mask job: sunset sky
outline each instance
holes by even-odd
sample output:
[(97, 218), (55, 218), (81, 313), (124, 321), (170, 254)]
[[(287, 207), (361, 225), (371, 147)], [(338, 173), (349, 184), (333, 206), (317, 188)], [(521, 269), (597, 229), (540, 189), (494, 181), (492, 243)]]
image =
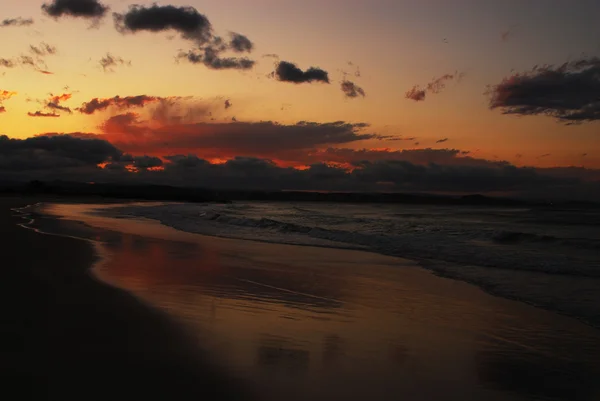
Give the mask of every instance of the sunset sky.
[[(125, 0), (8, 0), (0, 15), (0, 33), (3, 42), (0, 65), (0, 133), (19, 140), (46, 133), (91, 133), (133, 156), (155, 156), (168, 163), (168, 156), (192, 154), (216, 163), (240, 156), (275, 160), (277, 165), (307, 168), (314, 163), (336, 163), (342, 165), (363, 160), (406, 160), (414, 164), (445, 163), (442, 159), (414, 156), (431, 154), (432, 149), (452, 150), (450, 164), (459, 164), (465, 158), (544, 168), (576, 166), (589, 169), (581, 174), (598, 178), (600, 163), (600, 60), (600, 5), (597, 1), (535, 0), (526, 1), (364, 0), (295, 1), (279, 0), (174, 0), (158, 3), (152, 16), (152, 3), (139, 2), (138, 18)], [(83, 108), (90, 100), (142, 96), (148, 97), (142, 108), (124, 101), (84, 114)], [(216, 51), (216, 60), (254, 60), (253, 64), (219, 69), (207, 64), (207, 48), (218, 48), (217, 35), (223, 39), (223, 49)], [(200, 38), (198, 29), (177, 25), (176, 18), (203, 15), (210, 24), (209, 38)], [(284, 75), (287, 62), (305, 71), (314, 66), (315, 77)], [(233, 32), (253, 45), (236, 49), (229, 41)], [(170, 22), (142, 21), (146, 18), (173, 18)], [(194, 64), (193, 56), (205, 57)]]

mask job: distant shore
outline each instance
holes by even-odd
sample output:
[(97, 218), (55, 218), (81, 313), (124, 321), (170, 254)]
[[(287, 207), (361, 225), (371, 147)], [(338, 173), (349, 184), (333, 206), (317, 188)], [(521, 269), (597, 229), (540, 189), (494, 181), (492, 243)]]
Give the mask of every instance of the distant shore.
[(281, 202), (315, 202), (360, 203), (417, 204), (421, 205), (503, 207), (600, 208), (600, 204), (592, 202), (569, 201), (555, 202), (536, 200), (514, 199), (506, 197), (490, 196), (479, 194), (451, 195), (442, 195), (422, 193), (362, 192), (291, 191), (293, 190), (278, 191), (243, 189), (213, 189), (140, 184), (136, 185), (55, 181), (49, 182), (33, 181), (28, 183), (0, 183), (0, 195), (58, 197), (65, 199), (74, 198), (117, 199), (161, 201), (200, 202), (266, 201)]
[(149, 400), (250, 399), (248, 395), (241, 396), (233, 382), (209, 363), (170, 319), (126, 292), (102, 283), (89, 274), (89, 269), (96, 260), (92, 245), (80, 240), (37, 233), (17, 226), (21, 219), (10, 210), (50, 199), (31, 197), (0, 197), (0, 231), (2, 238), (1, 294), (3, 298), (0, 325), (0, 379), (4, 392), (16, 400), (83, 400), (132, 399)]

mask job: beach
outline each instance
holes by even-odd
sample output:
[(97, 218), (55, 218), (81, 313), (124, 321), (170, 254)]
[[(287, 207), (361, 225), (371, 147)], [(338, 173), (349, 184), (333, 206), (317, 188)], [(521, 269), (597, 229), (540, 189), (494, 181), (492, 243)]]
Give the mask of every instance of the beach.
[[(302, 400), (593, 400), (600, 399), (600, 331), (576, 320), (515, 301), (495, 297), (470, 284), (436, 276), (410, 260), (363, 251), (218, 238), (175, 230), (154, 220), (91, 214), (89, 203), (67, 204), (40, 199), (1, 199), (0, 223), (7, 255), (3, 282), (7, 320), (3, 331), (3, 379), (17, 387), (27, 400), (30, 392), (37, 392), (35, 399), (273, 399)], [(46, 201), (32, 222), (9, 209)]]

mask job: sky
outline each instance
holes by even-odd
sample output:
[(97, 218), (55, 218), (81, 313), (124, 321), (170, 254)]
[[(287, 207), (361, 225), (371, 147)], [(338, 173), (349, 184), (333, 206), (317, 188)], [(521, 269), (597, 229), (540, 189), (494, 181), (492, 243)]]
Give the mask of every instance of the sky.
[[(9, 137), (0, 142), (0, 174), (24, 178), (50, 170), (57, 176), (71, 173), (76, 166), (97, 178), (98, 169), (131, 174), (169, 182), (166, 171), (202, 161), (217, 169), (245, 163), (277, 170), (279, 186), (298, 172), (312, 173), (288, 184), (323, 189), (361, 188), (448, 191), (527, 190), (543, 181), (547, 192), (564, 184), (547, 179), (567, 179), (582, 185), (581, 197), (592, 197), (600, 179), (600, 32), (600, 2), (589, 0), (476, 1), (342, 0), (319, 1), (255, 0), (136, 2), (117, 0), (9, 0), (0, 15), (0, 133)], [(75, 147), (83, 141), (86, 149), (104, 141), (116, 148), (89, 160), (73, 157), (61, 147)], [(488, 189), (482, 174), (491, 174), (499, 185)], [(211, 182), (204, 173), (184, 183)], [(321, 169), (327, 170), (327, 181), (314, 181)], [(470, 182), (451, 185), (468, 174)], [(35, 138), (50, 133), (43, 143)], [(225, 172), (211, 178), (219, 182)], [(532, 182), (521, 177), (535, 174)]]

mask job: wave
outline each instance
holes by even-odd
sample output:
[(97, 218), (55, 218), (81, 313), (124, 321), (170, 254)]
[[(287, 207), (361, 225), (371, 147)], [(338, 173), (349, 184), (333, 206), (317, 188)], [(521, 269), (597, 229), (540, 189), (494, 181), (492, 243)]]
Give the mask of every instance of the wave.
[[(418, 260), (435, 260), (456, 264), (579, 276), (600, 277), (600, 269), (597, 258), (600, 241), (596, 239), (561, 238), (556, 236), (522, 231), (500, 230), (479, 225), (460, 226), (454, 221), (445, 221), (436, 214), (430, 225), (416, 224), (409, 220), (390, 221), (380, 216), (364, 217), (343, 216), (339, 211), (320, 211), (317, 215), (314, 210), (288, 206), (274, 211), (265, 206), (253, 208), (246, 205), (193, 205), (187, 204), (167, 205), (149, 207), (139, 206), (119, 208), (119, 213), (154, 219), (168, 226), (184, 231), (214, 236), (299, 245), (321, 246), (350, 249), (361, 249), (392, 256), (398, 256)], [(270, 217), (262, 217), (266, 213), (270, 213)]]

